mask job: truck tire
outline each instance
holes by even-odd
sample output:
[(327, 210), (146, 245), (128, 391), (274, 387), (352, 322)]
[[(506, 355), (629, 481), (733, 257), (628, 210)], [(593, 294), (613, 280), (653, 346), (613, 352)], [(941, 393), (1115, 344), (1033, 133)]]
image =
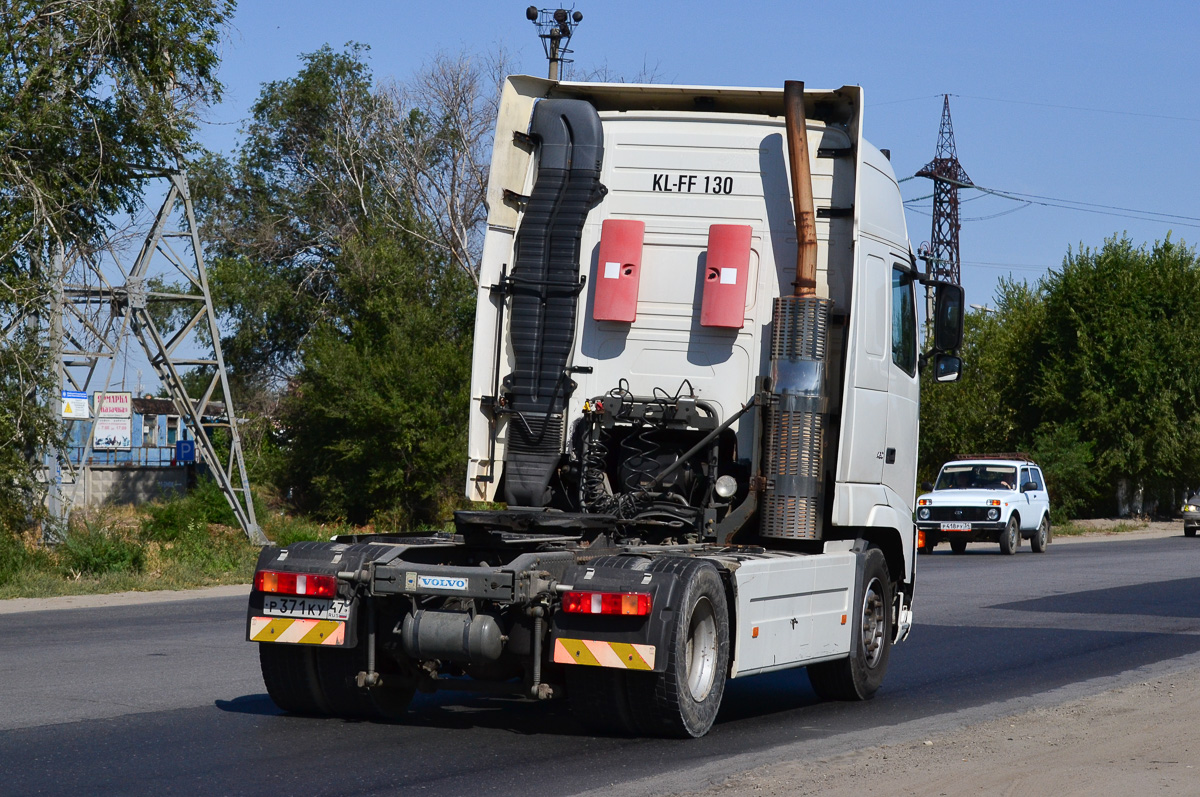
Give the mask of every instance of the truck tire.
[(1031, 548), (1034, 553), (1044, 553), (1049, 545), (1050, 537), (1050, 524), (1048, 518), (1044, 515), (1036, 531), (1030, 540)]
[(315, 650), (320, 686), (329, 707), (329, 713), (340, 717), (356, 719), (397, 719), (403, 715), (415, 693), (415, 683), (404, 679), (399, 673), (384, 671), (387, 660), (378, 660), (376, 666), (381, 672), (381, 684), (371, 688), (359, 687), (356, 682), (357, 673), (366, 670), (367, 657), (365, 632), (355, 648)]
[(572, 715), (590, 732), (595, 734), (629, 736), (638, 734), (639, 730), (630, 701), (628, 682), (633, 673), (612, 668), (581, 665), (567, 665), (565, 672), (568, 702)]
[(1197, 530), (1195, 526), (1184, 526), (1184, 535), (1187, 537), (1192, 537), (1196, 536)]
[(853, 633), (851, 652), (849, 658), (809, 665), (807, 671), (811, 685), (816, 693), (824, 700), (857, 701), (870, 699), (881, 686), (886, 672), (892, 645), (892, 613), (893, 591), (883, 551), (869, 547), (862, 555), (864, 559), (860, 594), (856, 596), (854, 611), (857, 633)]
[[(588, 731), (595, 734), (629, 736), (639, 734), (639, 729), (630, 700), (629, 679), (638, 676), (646, 677), (645, 673), (634, 673), (612, 668), (569, 664), (565, 669), (568, 704), (572, 714)], [(643, 570), (651, 563), (646, 557), (627, 556), (603, 556), (587, 562), (588, 566)]]
[(966, 551), (968, 540), (964, 539), (954, 538), (952, 537), (950, 541), (951, 550), (955, 554), (962, 554)]
[(283, 712), (308, 715), (326, 715), (330, 713), (329, 706), (322, 691), (316, 665), (315, 652), (310, 646), (276, 643), (259, 643), (260, 668), (269, 697)]
[(720, 574), (712, 564), (704, 561), (671, 557), (654, 560), (648, 569), (657, 572), (675, 572), (680, 579), (682, 590), (667, 646), (665, 671), (661, 673), (629, 673), (627, 684), (635, 721), (642, 733), (694, 739), (707, 733), (715, 720), (724, 691), (729, 665), (729, 616), (725, 590)]
[(1019, 550), (1021, 538), (1019, 522), (1018, 516), (1014, 513), (1010, 518), (999, 538), (999, 546), (1002, 554), (1009, 555), (1015, 554)]

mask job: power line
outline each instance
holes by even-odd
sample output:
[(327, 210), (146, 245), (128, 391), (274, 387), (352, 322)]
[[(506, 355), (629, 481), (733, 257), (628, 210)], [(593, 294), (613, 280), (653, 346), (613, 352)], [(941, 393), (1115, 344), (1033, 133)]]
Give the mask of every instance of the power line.
[(1200, 218), (1196, 217), (1131, 208), (1071, 200), (1067, 200), (1044, 196), (1011, 191), (997, 191), (989, 189), (980, 188), (980, 190), (999, 195), (1003, 195), (1007, 198), (1017, 197), (1026, 198), (1030, 200), (1043, 200), (1055, 202), (1060, 202), (1089, 207), (1110, 210), (1140, 213), (1168, 218), (1200, 222)]
[[(990, 219), (1009, 214), (1030, 205), (1036, 205), (1153, 222), (1170, 223), (1185, 227), (1200, 228), (1200, 217), (1166, 213), (1138, 208), (1132, 208), (1095, 203), (989, 188), (975, 184), (959, 184), (962, 189), (973, 188), (985, 194), (1012, 201), (1022, 203), (1020, 208), (986, 216), (966, 219), (962, 221), (976, 221)], [(930, 198), (932, 194), (904, 201), (907, 209), (922, 215), (929, 215), (908, 205)]]
[[(999, 103), (1031, 106), (1036, 107), (1126, 116), (1141, 118), (1194, 122), (1200, 122), (1200, 117), (1192, 117), (1149, 113), (1108, 108), (1100, 108), (1008, 99), (975, 95), (952, 94), (952, 97)], [(872, 103), (873, 108), (891, 105), (941, 98), (944, 94), (933, 94), (903, 99)]]
[(1173, 223), (1179, 226), (1200, 228), (1200, 218), (1132, 208), (1128, 208), (1047, 197), (1029, 198), (1037, 195), (1020, 194), (990, 189), (975, 185), (975, 189), (1009, 200), (1043, 206), (1145, 221), (1165, 223)]

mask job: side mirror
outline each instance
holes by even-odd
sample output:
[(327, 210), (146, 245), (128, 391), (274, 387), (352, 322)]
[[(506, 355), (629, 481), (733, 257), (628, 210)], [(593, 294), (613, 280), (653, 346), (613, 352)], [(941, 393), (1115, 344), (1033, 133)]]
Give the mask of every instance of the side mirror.
[(1021, 485), (1021, 492), (1026, 492), (1033, 491), (1037, 490), (1037, 484), (1032, 481), (1027, 481)]
[(923, 481), (920, 486), (923, 492), (933, 492), (934, 486), (930, 481)]
[(964, 292), (962, 286), (946, 283), (936, 285), (934, 308), (934, 350), (941, 352), (957, 351), (961, 347), (963, 334), (964, 304)]
[(935, 369), (934, 376), (936, 382), (953, 382), (958, 381), (961, 375), (962, 367), (962, 361), (959, 357), (939, 352), (935, 355), (934, 366)]

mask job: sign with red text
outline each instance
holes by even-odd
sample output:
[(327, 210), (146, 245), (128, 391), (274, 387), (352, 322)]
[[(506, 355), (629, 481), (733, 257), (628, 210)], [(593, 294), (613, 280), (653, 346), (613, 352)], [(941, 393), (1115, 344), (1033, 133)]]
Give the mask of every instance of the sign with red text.
[(132, 393), (128, 392), (98, 392), (94, 393), (95, 413), (96, 418), (131, 418), (131, 407)]

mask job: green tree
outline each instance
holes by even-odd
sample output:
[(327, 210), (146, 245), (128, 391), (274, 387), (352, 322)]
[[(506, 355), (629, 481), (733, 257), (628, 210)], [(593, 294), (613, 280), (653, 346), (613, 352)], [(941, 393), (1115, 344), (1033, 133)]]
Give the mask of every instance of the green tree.
[(943, 462), (961, 455), (990, 452), (1015, 452), (1028, 449), (1034, 419), (1029, 399), (1029, 375), (1036, 372), (1035, 343), (1043, 310), (1040, 297), (1024, 283), (1001, 279), (997, 293), (995, 309), (970, 311), (965, 318), (964, 339), (961, 355), (964, 361), (963, 375), (957, 383), (935, 384), (930, 371), (922, 374), (921, 432), (919, 466), (921, 480), (932, 480)]
[(286, 480), (301, 507), (318, 516), (360, 523), (373, 519), (388, 525), (436, 523), (460, 492), (465, 474), (465, 420), (468, 410), (473, 291), (467, 275), (430, 256), (426, 248), (391, 240), (354, 242), (342, 256), (362, 261), (358, 273), (372, 273), (375, 278), (348, 287), (354, 311), (341, 326), (329, 323), (319, 326), (304, 347), (303, 364), (283, 402), (282, 419), (288, 435)]
[(21, 527), (39, 508), (35, 456), (58, 438), (59, 424), (46, 399), (60, 389), (49, 351), (47, 309), (62, 260), (92, 251), (102, 242), (113, 214), (136, 206), (140, 197), (139, 168), (173, 166), (177, 156), (190, 148), (197, 109), (217, 98), (221, 87), (215, 78), (220, 32), (233, 7), (233, 0), (159, 0), (150, 4), (125, 0), (5, 0), (0, 6), (4, 34), (0, 41), (0, 329), (5, 332), (0, 348), (0, 526)]
[(262, 397), (279, 394), (278, 434), (265, 442), (277, 451), (275, 481), (301, 508), (327, 518), (431, 523), (462, 488), (475, 269), (487, 173), (479, 118), (491, 101), (480, 68), (453, 70), (442, 57), (411, 86), (375, 85), (362, 47), (351, 45), (339, 53), (327, 47), (306, 56), (296, 77), (266, 85), (245, 130), (245, 139), (230, 159), (209, 156), (198, 190), (202, 217), (216, 238), (209, 258), (214, 297), (232, 329), (222, 348), (242, 387), (254, 387)]
[(277, 382), (286, 380), (296, 367), (302, 344), (316, 323), (336, 315), (341, 301), (337, 263), (344, 245), (362, 229), (377, 199), (366, 179), (363, 153), (350, 143), (346, 130), (370, 123), (372, 76), (364, 60), (365, 48), (354, 45), (339, 53), (327, 47), (301, 57), (304, 65), (296, 77), (266, 84), (254, 106), (233, 162), (210, 152), (198, 165), (194, 189), (198, 213), (213, 244), (209, 255), (210, 280), (215, 309), (231, 322), (232, 333), (221, 342), (226, 361), (236, 373), (259, 374)]
[(1096, 475), (1110, 497), (1106, 508), (1115, 508), (1118, 491), (1145, 490), (1149, 499), (1167, 501), (1200, 476), (1200, 371), (1188, 367), (1200, 345), (1200, 264), (1193, 249), (1168, 240), (1136, 248), (1127, 237), (1112, 237), (1098, 250), (1083, 248), (1068, 255), (1060, 272), (1053, 272), (1043, 282), (1046, 310), (1039, 350), (1044, 354), (1033, 398), (1045, 428), (1057, 423), (1073, 425), (1080, 440), (1094, 445)]
[(1127, 237), (1112, 237), (1098, 250), (1080, 248), (1034, 287), (1002, 280), (993, 312), (968, 314), (963, 350), (964, 378), (954, 386), (934, 385), (926, 374), (922, 399), (921, 475), (929, 479), (944, 460), (968, 452), (1028, 452), (1041, 464), (1051, 491), (1056, 523), (1079, 514), (1110, 514), (1120, 509), (1118, 496), (1141, 492), (1148, 501), (1169, 505), (1182, 491), (1200, 482), (1200, 373), (1186, 366), (1200, 343), (1200, 264), (1193, 249), (1170, 240), (1136, 248)]

